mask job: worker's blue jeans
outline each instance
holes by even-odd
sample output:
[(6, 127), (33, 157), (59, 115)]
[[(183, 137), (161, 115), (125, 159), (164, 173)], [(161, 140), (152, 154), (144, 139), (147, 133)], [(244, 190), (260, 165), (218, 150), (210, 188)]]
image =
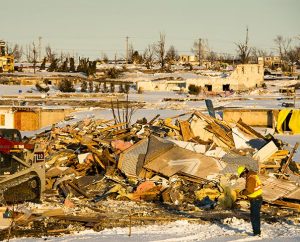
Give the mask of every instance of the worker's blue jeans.
[(251, 199), (250, 202), (250, 218), (253, 230), (254, 235), (258, 235), (261, 233), (260, 226), (260, 211), (262, 203), (262, 197), (256, 197), (258, 198)]

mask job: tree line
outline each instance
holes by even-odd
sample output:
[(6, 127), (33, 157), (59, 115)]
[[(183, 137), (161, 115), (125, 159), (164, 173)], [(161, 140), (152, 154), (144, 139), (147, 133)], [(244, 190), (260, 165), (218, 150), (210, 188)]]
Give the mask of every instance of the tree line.
[[(46, 46), (45, 51), (45, 55), (42, 61), (34, 41), (31, 44), (27, 45), (24, 52), (23, 47), (17, 44), (7, 46), (7, 52), (14, 55), (16, 63), (25, 58), (27, 62), (33, 63), (34, 70), (38, 61), (41, 61), (40, 70), (70, 72), (83, 72), (90, 75), (96, 72), (96, 61), (101, 61), (106, 64), (109, 60), (106, 54), (103, 54), (102, 58), (92, 61), (87, 58), (79, 58), (77, 67), (75, 64), (75, 58), (69, 54), (61, 53), (60, 55), (54, 51), (49, 45)], [(191, 51), (197, 57), (200, 66), (203, 60), (213, 61), (220, 60), (235, 60), (241, 63), (257, 63), (258, 57), (274, 56), (274, 53), (250, 45), (249, 42), (248, 28), (247, 27), (245, 42), (235, 43), (236, 47), (236, 56), (224, 53), (220, 54), (214, 51), (210, 48), (207, 40), (200, 39), (194, 41)], [(179, 54), (173, 44), (167, 50), (166, 43), (166, 36), (164, 33), (160, 33), (158, 41), (148, 45), (142, 53), (137, 50), (135, 50), (132, 44), (129, 45), (128, 52), (128, 63), (143, 64), (149, 69), (153, 67), (155, 63), (159, 64), (161, 69), (166, 69), (171, 65), (175, 63), (179, 60)], [(276, 54), (280, 56), (281, 60), (288, 65), (299, 64), (300, 58), (300, 35), (295, 38), (286, 37), (279, 35), (274, 38), (274, 43), (276, 47)], [(50, 65), (46, 67), (46, 63), (50, 63)]]

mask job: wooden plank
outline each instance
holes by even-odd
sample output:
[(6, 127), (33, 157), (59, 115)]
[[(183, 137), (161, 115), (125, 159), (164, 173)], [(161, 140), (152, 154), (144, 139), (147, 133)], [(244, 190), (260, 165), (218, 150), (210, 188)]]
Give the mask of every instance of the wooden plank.
[(121, 123), (115, 125), (109, 126), (105, 128), (98, 129), (99, 132), (103, 132), (107, 131), (121, 127), (125, 126), (127, 123), (125, 122)]
[(98, 126), (104, 124), (111, 123), (115, 121), (116, 120), (112, 119), (110, 120), (97, 120), (95, 121), (95, 125)]
[(91, 197), (87, 195), (83, 190), (79, 188), (73, 183), (69, 181), (66, 181), (67, 184), (77, 192), (87, 198)]
[(190, 123), (187, 121), (180, 121), (179, 123), (181, 131), (182, 136), (184, 141), (188, 141), (192, 139), (194, 136), (190, 127)]
[(294, 155), (297, 149), (298, 149), (299, 143), (297, 142), (294, 147), (286, 163), (283, 167), (282, 171), (283, 175), (286, 171), (290, 163), (291, 162)]
[(157, 114), (157, 115), (147, 123), (150, 125), (152, 125), (156, 119), (160, 117), (160, 114)]
[(48, 210), (43, 212), (42, 215), (44, 217), (51, 217), (60, 215), (64, 215), (65, 213), (63, 209), (61, 208), (57, 208), (59, 209), (54, 209)]
[(298, 210), (299, 212), (300, 210), (300, 204), (289, 202), (284, 201), (280, 200), (276, 200), (272, 202), (273, 204), (282, 206), (290, 208), (294, 208)]
[(173, 124), (172, 125), (172, 120), (170, 118), (166, 118), (168, 119), (165, 119), (163, 123), (164, 125), (165, 126), (172, 129), (179, 131), (180, 131), (180, 128), (177, 126)]
[(116, 163), (116, 160), (112, 157), (111, 157), (108, 149), (106, 147), (103, 151), (103, 156), (108, 160), (113, 163)]
[(271, 165), (267, 164), (260, 164), (260, 168), (263, 169), (264, 168), (268, 169), (273, 168), (274, 169), (282, 167), (279, 165), (269, 164)]
[(107, 216), (103, 215), (98, 215), (95, 217), (79, 215), (78, 216), (74, 215), (61, 215), (57, 216), (53, 216), (58, 219), (70, 221), (74, 221), (88, 223), (92, 222), (97, 223), (104, 219), (107, 219)]
[(289, 151), (287, 150), (279, 150), (273, 154), (270, 158), (267, 159), (270, 161), (279, 161), (287, 157), (289, 153)]
[(242, 121), (241, 117), (237, 123), (238, 128), (239, 128), (243, 131), (249, 134), (251, 134), (258, 137), (259, 138), (265, 139), (265, 137), (251, 127)]
[(214, 123), (210, 123), (211, 131), (209, 130), (210, 132), (215, 133), (213, 134), (230, 148), (234, 148), (235, 146), (232, 135), (231, 135), (228, 133), (218, 125)]
[(69, 233), (70, 231), (71, 230), (67, 228), (65, 229), (59, 229), (47, 230), (47, 233), (57, 233), (58, 234), (62, 233), (66, 234), (64, 233)]
[(97, 155), (93, 154), (93, 157), (96, 162), (97, 162), (105, 171), (106, 167)]

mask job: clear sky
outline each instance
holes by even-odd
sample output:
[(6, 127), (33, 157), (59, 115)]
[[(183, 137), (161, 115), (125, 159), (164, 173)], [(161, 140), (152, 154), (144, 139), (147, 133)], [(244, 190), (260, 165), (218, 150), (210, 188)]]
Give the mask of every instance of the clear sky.
[(226, 52), (235, 54), (236, 47), (234, 43), (244, 40), (247, 24), (249, 28), (250, 45), (275, 52), (273, 39), (279, 34), (288, 37), (300, 36), (300, 0), (168, 0), (38, 0), (0, 0), (0, 18), (1, 22), (0, 33), (0, 38), (12, 43), (27, 44), (33, 41), (38, 42), (38, 37), (42, 36), (42, 46), (49, 44), (58, 51), (63, 51), (88, 56), (92, 58), (100, 57), (103, 52), (112, 57), (116, 52), (118, 57), (125, 55), (125, 37), (129, 35), (129, 41), (135, 49), (143, 51), (147, 45), (158, 40), (160, 31), (165, 33), (167, 46), (173, 45), (181, 53), (188, 53), (197, 38), (207, 39), (210, 47), (217, 52)]

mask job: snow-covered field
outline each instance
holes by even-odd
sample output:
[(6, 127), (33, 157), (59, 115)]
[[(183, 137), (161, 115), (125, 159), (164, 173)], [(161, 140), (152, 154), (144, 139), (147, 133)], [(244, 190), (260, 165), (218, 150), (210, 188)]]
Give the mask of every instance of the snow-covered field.
[(205, 223), (207, 224), (190, 223), (186, 221), (177, 221), (163, 225), (157, 225), (133, 227), (131, 229), (131, 236), (129, 236), (129, 228), (120, 228), (106, 229), (100, 232), (95, 232), (91, 230), (88, 230), (70, 235), (65, 235), (61, 237), (32, 238), (15, 239), (11, 241), (59, 241), (63, 242), (70, 241), (86, 241), (95, 242), (93, 241), (112, 242), (116, 241), (125, 242), (138, 242), (142, 241), (149, 242), (177, 242), (212, 241), (255, 241), (259, 240), (268, 241), (300, 241), (300, 226), (292, 223), (282, 223), (268, 224), (264, 222), (262, 224), (262, 237), (253, 237), (252, 234), (251, 225), (243, 220), (234, 217), (230, 218), (224, 219), (222, 223)]

